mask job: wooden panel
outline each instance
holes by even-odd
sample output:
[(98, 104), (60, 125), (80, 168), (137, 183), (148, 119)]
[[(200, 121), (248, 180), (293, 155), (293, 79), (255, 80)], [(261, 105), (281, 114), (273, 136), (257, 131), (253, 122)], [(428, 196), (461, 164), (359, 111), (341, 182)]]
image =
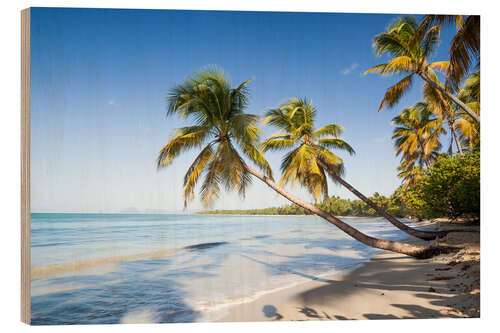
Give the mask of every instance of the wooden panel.
[(21, 267), (21, 320), (30, 325), (30, 298), (31, 294), (30, 289), (31, 285), (30, 268), (30, 8), (21, 11)]

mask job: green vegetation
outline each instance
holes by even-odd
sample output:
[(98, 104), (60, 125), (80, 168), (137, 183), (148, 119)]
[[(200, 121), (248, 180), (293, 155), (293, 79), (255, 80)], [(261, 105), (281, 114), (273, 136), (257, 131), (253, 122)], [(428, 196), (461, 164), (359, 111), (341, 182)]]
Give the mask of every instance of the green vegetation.
[[(420, 219), (428, 218), (447, 217), (454, 219), (463, 216), (474, 218), (479, 218), (480, 212), (480, 153), (467, 153), (462, 156), (457, 154), (452, 157), (446, 154), (442, 154), (437, 157), (429, 169), (420, 169), (420, 176), (418, 182), (407, 187), (400, 186), (389, 198), (376, 193), (369, 198), (385, 211), (396, 217), (416, 217)], [(320, 209), (334, 215), (341, 216), (381, 216), (361, 200), (342, 199), (337, 196), (332, 196), (314, 205)], [(200, 212), (200, 214), (265, 215), (308, 215), (312, 213), (301, 207), (293, 204), (280, 207), (272, 207), (263, 209), (243, 210), (217, 210)]]
[[(422, 101), (413, 106), (405, 108), (393, 120), (394, 129), (392, 137), (397, 156), (401, 156), (398, 177), (402, 179), (402, 185), (399, 191), (399, 207), (404, 207), (404, 213), (422, 218), (448, 217), (454, 219), (461, 216), (479, 217), (480, 189), (480, 157), (480, 119), (479, 16), (443, 15), (426, 15), (420, 24), (411, 16), (403, 17), (391, 23), (385, 31), (374, 37), (374, 49), (379, 56), (384, 54), (392, 57), (387, 63), (372, 67), (365, 73), (376, 72), (384, 75), (407, 74), (404, 78), (386, 91), (379, 109), (395, 106), (411, 85), (416, 75), (423, 80), (422, 93)], [(427, 62), (439, 41), (441, 25), (456, 25), (457, 33), (450, 43), (450, 61)], [(440, 154), (442, 146), (441, 139), (447, 133), (451, 139), (447, 147), (447, 154)], [(446, 81), (443, 85), (437, 76), (438, 71), (446, 75)]]
[(429, 169), (424, 171), (422, 177), (415, 185), (410, 187), (404, 194), (404, 199), (410, 211), (414, 212), (415, 215), (422, 218), (432, 218), (446, 216), (453, 219), (463, 215), (470, 215), (474, 217), (479, 217), (480, 211), (480, 157), (479, 153), (468, 153), (463, 156), (457, 155), (450, 157), (444, 154), (440, 155)]
[[(367, 204), (360, 200), (355, 200), (343, 199), (337, 196), (333, 196), (323, 200), (323, 201), (314, 205), (329, 214), (340, 216), (359, 216), (370, 217), (379, 216), (374, 209), (369, 207)], [(216, 210), (199, 212), (199, 214), (241, 215), (311, 215), (311, 212), (294, 204), (277, 207), (272, 207), (261, 209), (239, 210)], [(411, 211), (407, 210), (400, 197), (400, 191), (398, 190), (388, 198), (378, 193), (369, 198), (383, 209), (398, 217), (405, 217), (409, 215)]]
[[(440, 40), (441, 25), (431, 26), (425, 19), (421, 27), (413, 16), (404, 16), (391, 23), (385, 31), (375, 36), (373, 43), (375, 51), (378, 56), (387, 55), (392, 58), (386, 63), (380, 64), (368, 69), (365, 73), (375, 72), (383, 75), (406, 74), (399, 82), (387, 89), (378, 110), (387, 107), (392, 107), (396, 105), (410, 88), (416, 76), (420, 77), (428, 87), (438, 91), (446, 101), (450, 100), (479, 124), (479, 115), (457, 97), (450, 86), (445, 86), (440, 83), (435, 71), (440, 71), (448, 77), (459, 77), (450, 73), (456, 73), (459, 67), (450, 65), (450, 61), (441, 61), (430, 63), (428, 61), (435, 50)], [(472, 59), (465, 48), (463, 52), (453, 53), (457, 58), (461, 56), (462, 60), (454, 63), (467, 62), (466, 67), (470, 66)], [(471, 25), (472, 30), (467, 32), (479, 41), (479, 21), (477, 21), (477, 31), (475, 21)], [(479, 49), (476, 54), (473, 49), (474, 56), (479, 54)]]

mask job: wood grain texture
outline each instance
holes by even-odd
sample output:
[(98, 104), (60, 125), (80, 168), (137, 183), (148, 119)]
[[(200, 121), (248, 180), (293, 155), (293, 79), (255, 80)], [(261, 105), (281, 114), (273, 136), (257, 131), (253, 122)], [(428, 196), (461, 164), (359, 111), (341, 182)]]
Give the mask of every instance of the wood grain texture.
[(30, 8), (21, 11), (21, 321), (29, 325), (31, 320), (30, 305), (31, 294), (30, 251)]

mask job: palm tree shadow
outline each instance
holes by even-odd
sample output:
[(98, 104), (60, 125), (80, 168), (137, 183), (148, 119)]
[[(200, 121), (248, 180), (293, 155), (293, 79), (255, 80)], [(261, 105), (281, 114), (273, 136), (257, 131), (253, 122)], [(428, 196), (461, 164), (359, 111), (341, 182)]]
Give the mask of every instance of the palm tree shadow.
[(299, 308), (299, 312), (304, 314), (305, 315), (310, 318), (318, 319), (322, 318), (315, 309), (305, 306), (301, 308)]
[(269, 268), (271, 273), (275, 275), (284, 274), (288, 274), (286, 273), (292, 274), (306, 278), (314, 281), (329, 282), (330, 282), (330, 280), (321, 278), (316, 276), (301, 272), (295, 270), (288, 267), (283, 266), (282, 263), (278, 264), (273, 264), (266, 262), (257, 259), (244, 254), (240, 255), (245, 258), (254, 262), (256, 262), (265, 266)]
[[(445, 281), (441, 280), (434, 281), (429, 279), (429, 276), (446, 267), (446, 264), (432, 264), (425, 260), (418, 260), (406, 257), (390, 257), (389, 260), (382, 258), (368, 262), (362, 267), (348, 273), (338, 280), (323, 280), (328, 284), (307, 290), (298, 294), (296, 299), (305, 305), (298, 311), (310, 318), (317, 318), (320, 312), (317, 310), (311, 311), (312, 307), (321, 310), (322, 306), (334, 304), (351, 295), (363, 289), (380, 291), (381, 295), (386, 292), (408, 291), (415, 292), (417, 297), (429, 299), (433, 305), (448, 306), (453, 297), (451, 292)], [(385, 313), (367, 312), (362, 316), (367, 319), (428, 318), (459, 318), (460, 316), (456, 314), (438, 311), (434, 308), (412, 304), (389, 304), (394, 308), (405, 311), (408, 315), (400, 316)], [(343, 320), (348, 318), (340, 315), (334, 315), (334, 318)]]

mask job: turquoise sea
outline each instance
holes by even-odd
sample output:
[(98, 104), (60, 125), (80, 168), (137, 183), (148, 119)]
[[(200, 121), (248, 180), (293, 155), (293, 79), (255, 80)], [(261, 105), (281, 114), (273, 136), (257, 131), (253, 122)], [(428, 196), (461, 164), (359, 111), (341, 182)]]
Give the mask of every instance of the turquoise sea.
[[(356, 268), (379, 251), (353, 240), (333, 226), (318, 217), (289, 216), (223, 216), (163, 214), (56, 214), (32, 213), (31, 218), (31, 250), (32, 270), (46, 272), (32, 279), (31, 313), (33, 325), (70, 324), (94, 324), (144, 322), (188, 322), (217, 320), (231, 305), (250, 301), (266, 293)], [(341, 219), (371, 235), (395, 240), (404, 239), (405, 235), (383, 219), (348, 217)], [(61, 266), (62, 270), (52, 269)]]

